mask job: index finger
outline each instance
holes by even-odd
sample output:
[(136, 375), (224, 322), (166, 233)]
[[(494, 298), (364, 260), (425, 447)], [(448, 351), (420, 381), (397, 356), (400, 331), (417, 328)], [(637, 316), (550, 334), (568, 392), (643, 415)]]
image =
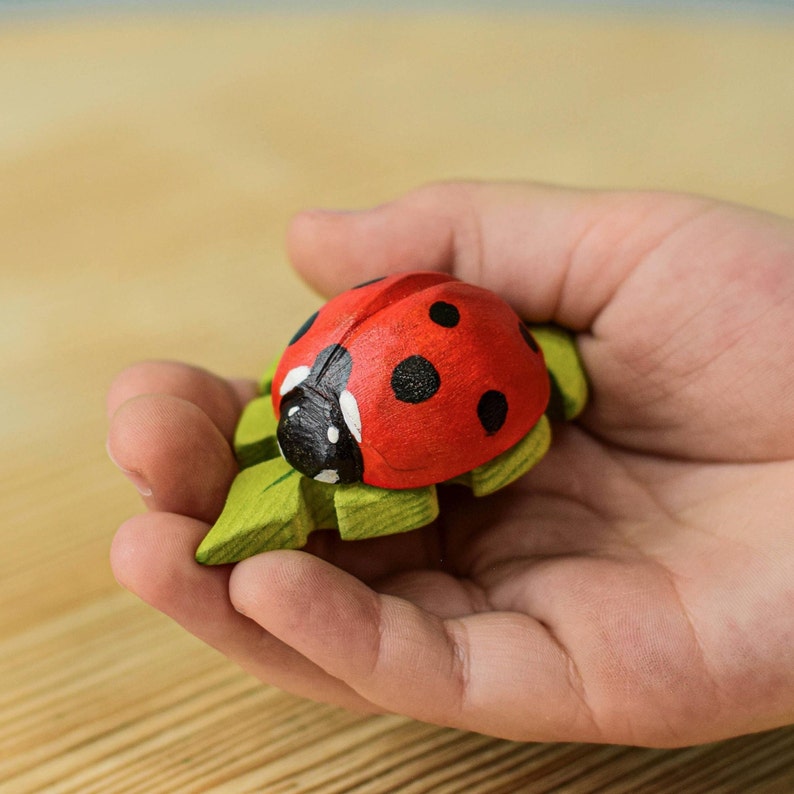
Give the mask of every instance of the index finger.
[(411, 270), (441, 270), (487, 288), (506, 298), (525, 319), (537, 322), (553, 321), (577, 331), (588, 329), (626, 277), (661, 240), (714, 203), (696, 197), (646, 192), (585, 191), (522, 183), (459, 183), (430, 184), (382, 206), (358, 212), (309, 211), (295, 216), (288, 232), (288, 249), (295, 268), (312, 285), (325, 294), (334, 294), (355, 284), (386, 273)]

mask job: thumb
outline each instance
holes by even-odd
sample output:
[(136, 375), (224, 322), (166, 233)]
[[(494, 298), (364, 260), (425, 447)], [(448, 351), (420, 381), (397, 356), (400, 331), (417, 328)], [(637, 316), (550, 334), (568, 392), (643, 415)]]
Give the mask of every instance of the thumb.
[(702, 199), (662, 194), (573, 190), (532, 184), (458, 182), (426, 185), (380, 207), (356, 212), (306, 211), (294, 217), (288, 232), (288, 251), (296, 269), (310, 284), (324, 294), (334, 294), (365, 280), (392, 272), (427, 269), (447, 271), (464, 280), (484, 286), (505, 297), (524, 318), (537, 322), (553, 321), (576, 330), (588, 329), (628, 274), (654, 246), (682, 224), (712, 204)]

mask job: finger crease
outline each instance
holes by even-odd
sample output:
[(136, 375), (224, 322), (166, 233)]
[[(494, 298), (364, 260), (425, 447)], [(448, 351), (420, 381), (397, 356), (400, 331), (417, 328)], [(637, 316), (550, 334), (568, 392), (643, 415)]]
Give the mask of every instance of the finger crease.
[(449, 679), (451, 683), (455, 707), (458, 715), (462, 715), (467, 709), (471, 687), (471, 669), (470, 644), (466, 627), (463, 622), (456, 620), (449, 620), (442, 623), (449, 650), (451, 667)]
[(589, 702), (583, 677), (573, 656), (568, 650), (564, 643), (557, 635), (552, 627), (544, 621), (539, 621), (549, 638), (558, 649), (565, 659), (565, 667), (569, 688), (580, 705), (579, 713), (585, 717), (596, 735), (603, 735), (595, 716), (594, 712)]

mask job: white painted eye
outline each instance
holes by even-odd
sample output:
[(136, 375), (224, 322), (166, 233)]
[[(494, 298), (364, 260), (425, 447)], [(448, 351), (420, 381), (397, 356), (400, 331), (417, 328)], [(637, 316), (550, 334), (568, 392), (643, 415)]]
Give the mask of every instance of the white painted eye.
[(347, 389), (340, 394), (339, 403), (345, 423), (356, 441), (360, 443), (362, 438), (361, 431), (361, 421), (360, 414), (357, 402), (354, 396)]
[(336, 444), (339, 439), (339, 431), (337, 427), (330, 426), (327, 431), (327, 435), (328, 441), (332, 444)]
[(335, 470), (330, 469), (326, 469), (314, 476), (314, 480), (326, 483), (333, 484), (337, 483), (339, 480), (339, 473)]
[(289, 410), (287, 415), (291, 417), (295, 414), (300, 410), (300, 406), (292, 406)]
[(310, 367), (305, 365), (294, 368), (287, 373), (279, 389), (280, 396), (283, 396), (304, 380), (306, 379), (310, 372)]

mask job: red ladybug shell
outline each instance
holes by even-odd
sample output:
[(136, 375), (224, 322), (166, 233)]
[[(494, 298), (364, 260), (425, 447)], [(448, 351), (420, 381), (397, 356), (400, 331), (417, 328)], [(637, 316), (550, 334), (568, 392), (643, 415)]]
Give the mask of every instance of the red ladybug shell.
[[(513, 446), (531, 430), (546, 409), (551, 390), (543, 356), (525, 326), (510, 306), (492, 292), (439, 273), (419, 272), (389, 276), (344, 292), (328, 302), (296, 334), (279, 363), (271, 388), (277, 418), (301, 379), (325, 399), (343, 403), (346, 421), (360, 449), (360, 478), (369, 485), (393, 489), (413, 488), (439, 483), (476, 468)], [(345, 363), (332, 378), (341, 379), (337, 387), (324, 385), (333, 369), (315, 363), (329, 358), (329, 350), (344, 353)], [(327, 434), (332, 442), (340, 434), (331, 426)]]

